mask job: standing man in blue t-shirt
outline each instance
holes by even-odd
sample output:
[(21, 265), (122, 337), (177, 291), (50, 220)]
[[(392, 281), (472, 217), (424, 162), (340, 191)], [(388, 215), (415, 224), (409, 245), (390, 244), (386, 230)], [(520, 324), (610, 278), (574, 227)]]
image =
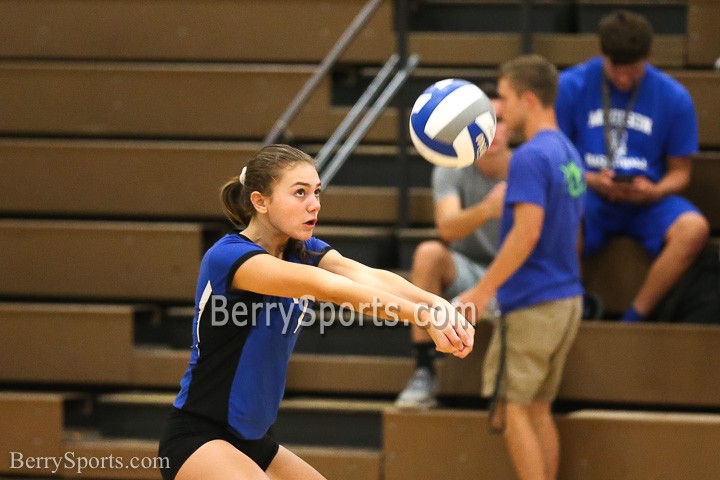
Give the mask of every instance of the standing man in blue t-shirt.
[(518, 58), (501, 66), (498, 88), (501, 101), (498, 114), (503, 115), (509, 129), (524, 136), (526, 142), (514, 151), (510, 161), (501, 230), (501, 248), (478, 285), (460, 295), (461, 308), (473, 307), (482, 312), (490, 299), (496, 295), (503, 317), (492, 338), (483, 369), (483, 393), (499, 402), (497, 411), (491, 407), (491, 420), (497, 420), (494, 411), (505, 414), (505, 440), (519, 479), (553, 479), (557, 477), (559, 453), (558, 433), (551, 414), (551, 404), (557, 394), (566, 357), (580, 324), (582, 305), (582, 294), (577, 246), (586, 188), (580, 156), (570, 141), (557, 127), (554, 110), (558, 75), (554, 66), (538, 54)]
[(626, 322), (643, 320), (688, 268), (705, 245), (709, 234), (708, 222), (695, 206), (677, 194), (688, 186), (691, 170), (690, 156), (698, 151), (697, 121), (691, 96), (681, 84), (647, 63), (651, 48), (652, 28), (644, 17), (628, 11), (616, 11), (603, 18), (599, 25), (599, 38), (602, 55), (567, 70), (560, 77), (556, 108), (559, 126), (572, 141), (584, 158), (589, 191), (587, 196), (583, 255), (589, 256), (599, 252), (612, 236), (627, 235), (638, 241), (655, 259), (643, 284), (623, 317)]

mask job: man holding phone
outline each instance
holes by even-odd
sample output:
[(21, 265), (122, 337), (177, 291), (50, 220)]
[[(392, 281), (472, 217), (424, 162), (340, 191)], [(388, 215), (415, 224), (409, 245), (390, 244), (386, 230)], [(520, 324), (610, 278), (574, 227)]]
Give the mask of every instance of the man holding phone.
[(560, 77), (556, 112), (559, 126), (574, 143), (585, 161), (587, 189), (583, 255), (590, 256), (600, 251), (612, 236), (624, 235), (635, 238), (655, 259), (630, 308), (623, 314), (624, 321), (641, 321), (648, 315), (693, 262), (706, 243), (709, 233), (708, 222), (695, 206), (677, 194), (688, 186), (691, 170), (691, 156), (698, 151), (697, 122), (692, 98), (683, 86), (648, 63), (652, 39), (652, 29), (645, 17), (623, 10), (606, 15), (599, 23), (600, 56), (566, 70)]

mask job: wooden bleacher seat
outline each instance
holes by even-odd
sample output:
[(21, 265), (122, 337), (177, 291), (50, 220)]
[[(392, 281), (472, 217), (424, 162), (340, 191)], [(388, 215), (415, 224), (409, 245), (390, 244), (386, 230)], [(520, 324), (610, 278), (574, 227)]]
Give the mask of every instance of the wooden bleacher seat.
[[(399, 179), (403, 178), (408, 187), (427, 187), (430, 183), (433, 165), (421, 157), (413, 147), (406, 148), (406, 164), (401, 166), (398, 158), (399, 154), (397, 145), (360, 143), (352, 152), (345, 162), (332, 179), (331, 186), (397, 187)], [(316, 158), (322, 146), (318, 144), (300, 144), (301, 150)], [(363, 68), (358, 71), (363, 77), (377, 75), (377, 68)]]
[[(244, 164), (261, 147), (259, 143), (111, 141), (13, 139), (0, 139), (0, 168), (13, 174), (0, 177), (0, 214), (18, 216), (55, 215), (80, 218), (135, 218), (224, 220), (219, 200), (219, 187), (230, 178), (238, 174)], [(323, 194), (322, 223), (349, 223), (394, 224), (397, 218), (397, 188), (391, 187), (330, 186)], [(427, 207), (428, 197), (423, 188), (412, 192), (412, 221), (418, 223), (431, 221)]]
[[(381, 479), (382, 463), (382, 453), (368, 449), (362, 449), (285, 445), (290, 450), (308, 462), (328, 479), (342, 478), (348, 480), (377, 480)], [(154, 440), (120, 439), (110, 439), (99, 437), (95, 434), (79, 431), (65, 432), (65, 439), (63, 443), (65, 450), (75, 452), (77, 456), (98, 458), (110, 455), (128, 462), (131, 458), (148, 459), (158, 462), (163, 460), (157, 458), (158, 441)], [(60, 473), (63, 478), (92, 478), (96, 479), (117, 478), (118, 471), (107, 468), (88, 468), (78, 475), (76, 471), (66, 469)], [(154, 468), (132, 468), (132, 479), (161, 479), (159, 470)]]
[[(720, 395), (720, 383), (715, 381), (714, 368), (720, 345), (720, 331), (713, 326), (678, 324), (655, 324), (626, 325), (615, 322), (587, 321), (582, 324), (577, 340), (569, 355), (559, 400), (573, 402), (601, 402), (705, 408), (715, 406)], [(349, 355), (306, 352), (293, 354), (287, 380), (287, 392), (317, 392), (327, 394), (395, 395), (402, 390), (413, 369), (412, 359), (408, 357), (379, 356), (370, 354)], [(487, 323), (480, 323), (476, 331), (476, 347), (468, 358), (463, 360), (447, 357), (438, 364), (440, 396), (480, 398), (482, 362), (492, 330)], [(158, 348), (135, 349), (136, 365), (145, 373), (136, 377), (135, 385), (158, 387), (176, 387), (187, 365), (189, 351)], [(384, 333), (378, 329), (376, 342), (382, 341)], [(330, 342), (331, 332), (325, 334)]]
[[(322, 208), (320, 216), (322, 222), (343, 222), (350, 221), (358, 223), (383, 224), (396, 224), (398, 217), (398, 208), (399, 196), (398, 189), (393, 187), (365, 187), (331, 186), (323, 193)], [(412, 224), (428, 224), (433, 222), (432, 200), (428, 188), (411, 188), (409, 192), (409, 219)]]
[(361, 480), (382, 480), (383, 460), (383, 453), (376, 450), (356, 448), (320, 447), (287, 445), (288, 449), (302, 458), (328, 479)]
[[(516, 33), (414, 32), (409, 38), (410, 51), (419, 53), (421, 57), (421, 65), (426, 66), (440, 65), (445, 66), (481, 66), (494, 67), (522, 53), (522, 40), (520, 35)], [(544, 56), (561, 68), (582, 62), (600, 53), (596, 34), (562, 33), (535, 33), (532, 40), (534, 51)], [(682, 68), (685, 64), (685, 54), (686, 38), (682, 35), (657, 35), (654, 39), (654, 46), (650, 61), (659, 68)]]
[(720, 415), (711, 414), (588, 410), (582, 410), (558, 418), (558, 428), (560, 432), (562, 457), (559, 478), (568, 480), (580, 478), (590, 480), (651, 478), (657, 480), (695, 479), (699, 480), (715, 478), (720, 470), (720, 458), (716, 453), (720, 438)]
[[(395, 394), (400, 392), (411, 375), (413, 368), (412, 360), (408, 358), (399, 358), (364, 356), (296, 354), (292, 359), (288, 373), (287, 386), (288, 391), (306, 392), (311, 391), (319, 391), (328, 393), (359, 394)], [(378, 335), (379, 342), (382, 336)]]
[(36, 470), (25, 468), (13, 468), (11, 452), (20, 452), (24, 457), (45, 456), (61, 457), (65, 452), (62, 447), (63, 421), (63, 404), (70, 395), (59, 393), (36, 393), (9, 391), (1, 391), (0, 396), (0, 451), (4, 452), (0, 457), (0, 474), (42, 475)]
[(134, 300), (159, 300), (193, 301), (200, 260), (204, 250), (204, 227), (200, 224), (109, 222), (92, 221), (22, 220), (2, 219), (0, 223), (0, 248), (3, 252), (0, 265), (5, 280), (0, 285), (0, 294), (8, 297)]
[(648, 271), (652, 260), (639, 243), (628, 237), (617, 237), (610, 240), (606, 248), (595, 256), (585, 259), (582, 265), (582, 274), (585, 290), (598, 294), (603, 300), (606, 314), (615, 315), (620, 315), (628, 308), (643, 282)]
[[(347, 0), (340, 2), (281, 0), (242, 0), (230, 2), (199, 3), (193, 0), (178, 0), (171, 3), (155, 0), (144, 1), (140, 15), (136, 3), (126, 1), (100, 0), (92, 4), (64, 2), (55, 5), (51, 16), (41, 3), (17, 1), (4, 1), (0, 6), (0, 31), (5, 32), (0, 47), (0, 58), (49, 58), (95, 60), (117, 59), (121, 60), (275, 62), (320, 62), (364, 4), (366, 0)], [(384, 61), (394, 48), (392, 32), (392, 4), (385, 2), (343, 57), (345, 61), (368, 62)]]
[(688, 40), (687, 62), (689, 66), (698, 67), (709, 67), (713, 66), (720, 56), (720, 29), (717, 28), (717, 15), (718, 3), (714, 0), (688, 0), (688, 30), (687, 34)]
[(285, 398), (280, 407), (277, 421), (271, 429), (274, 435), (281, 443), (323, 446), (349, 447), (378, 450), (382, 450), (382, 429), (384, 413), (393, 408), (393, 401), (354, 399), (314, 398)]
[(313, 235), (324, 240), (344, 255), (371, 267), (380, 268), (385, 268), (395, 262), (394, 240), (394, 230), (389, 227), (361, 227), (339, 226), (319, 226), (314, 230)]
[[(556, 417), (561, 440), (560, 480), (585, 479), (593, 480), (649, 478), (661, 480), (714, 478), (720, 467), (716, 446), (720, 440), (720, 414), (683, 414), (622, 411), (585, 410)], [(421, 478), (428, 480), (465, 477), (469, 470), (485, 478), (516, 478), (501, 435), (489, 434), (487, 414), (483, 411), (443, 410), (415, 413), (396, 410), (385, 413), (384, 445), (386, 458), (384, 480), (400, 480), (408, 478)]]
[[(40, 5), (20, 5), (20, 1), (4, 2), (0, 9), (0, 30), (7, 32), (8, 41), (0, 44), (0, 58), (19, 59), (183, 61), (206, 61), (319, 63), (365, 2), (360, 0), (328, 3), (317, 0), (265, 2), (250, 0), (214, 5), (212, 9), (188, 0), (168, 4), (156, 1), (146, 2), (140, 22), (132, 3), (103, 0), (90, 7), (82, 4), (64, 3), (57, 5), (53, 16), (47, 16)], [(423, 65), (496, 65), (521, 53), (521, 39), (514, 26), (505, 33), (413, 31), (409, 37), (410, 51), (420, 53)], [(392, 4), (386, 1), (340, 59), (349, 63), (383, 63), (393, 51), (395, 41), (392, 26)], [(595, 41), (580, 35), (563, 35), (562, 31), (548, 33), (544, 31), (535, 35), (537, 50), (561, 66), (584, 60), (584, 54), (595, 54)], [(658, 35), (653, 61), (663, 67), (684, 67), (681, 38)], [(475, 1), (479, 10), (500, 5), (510, 11), (517, 8), (519, 1), (496, 1)], [(539, 2), (536, 7), (547, 13), (564, 2)], [(286, 32), (283, 36), (275, 35), (276, 30)]]
[[(165, 64), (2, 61), (0, 65), (0, 101), (4, 106), (4, 114), (0, 119), (0, 134), (10, 134), (153, 138), (262, 138), (268, 131), (313, 72), (312, 67), (307, 65), (235, 64)], [(326, 77), (289, 128), (295, 136), (306, 138), (327, 138), (347, 112), (347, 108), (330, 109), (330, 80)], [(392, 114), (384, 114), (368, 135), (386, 139), (395, 132)]]
[[(80, 430), (65, 430), (63, 444), (65, 451), (74, 452), (76, 458), (82, 457), (89, 458), (108, 458), (111, 454), (115, 461), (121, 460), (124, 468), (110, 468), (110, 463), (106, 461), (104, 469), (98, 461), (79, 472), (76, 468), (62, 468), (58, 474), (63, 478), (91, 478), (95, 479), (116, 478), (129, 478), (141, 480), (161, 480), (159, 468), (164, 465), (165, 459), (158, 457), (158, 440), (120, 439), (110, 439), (98, 437), (97, 433)], [(132, 458), (139, 462), (145, 462), (146, 467), (140, 466), (134, 469), (131, 465)]]
[(155, 347), (140, 347), (136, 346), (133, 350), (132, 357), (132, 365), (131, 386), (138, 387), (166, 387), (179, 389), (180, 381), (187, 368), (190, 355), (189, 348), (184, 350)]
[[(583, 62), (592, 57), (600, 54), (599, 41), (595, 33), (586, 34), (577, 33), (573, 34), (536, 34), (533, 38), (533, 45), (534, 51), (544, 56), (559, 67), (568, 66)], [(655, 35), (653, 39), (653, 46), (649, 61), (654, 65), (660, 68), (681, 68), (685, 66), (686, 37), (682, 35)]]
[(0, 139), (0, 168), (13, 174), (0, 177), (0, 209), (3, 215), (121, 218), (193, 218), (222, 219), (218, 192), (222, 184), (240, 171), (252, 154), (260, 148), (260, 144), (245, 142), (177, 142), (14, 139)]
[(720, 380), (713, 372), (717, 363), (708, 358), (717, 351), (720, 344), (720, 330), (716, 326), (681, 324), (648, 324), (626, 325), (613, 322), (591, 322), (584, 322), (568, 358), (560, 394), (563, 399), (593, 402), (631, 403), (648, 405), (713, 407), (718, 405), (720, 394)]
[(198, 142), (102, 141), (30, 139), (16, 139), (0, 138), (0, 169), (14, 174), (0, 176), (0, 210), (3, 215), (120, 218), (195, 218), (222, 219), (218, 190), (224, 182), (238, 174), (252, 154), (262, 146), (258, 143), (240, 142)]
[[(410, 358), (361, 355), (296, 353), (292, 357), (287, 379), (287, 392), (310, 392), (354, 394), (378, 394), (385, 395), (398, 393), (403, 387), (412, 372), (412, 362)], [(132, 379), (129, 386), (151, 388), (179, 388), (179, 382), (186, 369), (190, 354), (188, 349), (172, 349), (160, 347), (135, 347), (133, 351), (133, 362)], [(381, 339), (380, 333), (377, 340)]]
[[(584, 321), (581, 326), (576, 340), (569, 354), (559, 396), (560, 400), (568, 401), (628, 403), (650, 405), (711, 407), (716, 405), (720, 394), (720, 382), (714, 372), (716, 363), (708, 358), (709, 352), (716, 352), (720, 343), (720, 330), (714, 326), (681, 324), (663, 324), (651, 323), (627, 325), (616, 322)], [(490, 337), (490, 329), (486, 323), (481, 323), (476, 330), (476, 347), (466, 360), (448, 357), (440, 377), (440, 390), (446, 394), (479, 395), (481, 383), (480, 372), (486, 346)]]
[[(629, 237), (615, 237), (609, 241), (608, 245), (599, 253), (583, 260), (582, 269), (583, 282), (586, 290), (599, 295), (603, 300), (605, 312), (605, 318), (612, 318), (621, 316), (631, 304), (633, 299), (639, 290), (652, 264), (652, 259), (639, 243)], [(707, 214), (713, 231), (717, 229), (718, 224), (713, 222), (717, 219), (716, 204), (702, 210)], [(700, 200), (698, 207), (707, 207), (708, 198), (700, 195), (704, 192), (700, 191), (689, 196), (693, 200)], [(711, 237), (706, 246), (707, 253), (714, 253), (718, 251), (718, 239)]]
[[(283, 400), (277, 422), (273, 427), (273, 436), (294, 452), (307, 460), (330, 478), (345, 478), (361, 480), (377, 480), (381, 477), (382, 453), (381, 449), (383, 413), (391, 407), (391, 402), (352, 400), (314, 399), (297, 398)], [(99, 455), (104, 452), (127, 458), (132, 455), (154, 457), (145, 453), (157, 447), (157, 439), (175, 394), (130, 392), (98, 396), (95, 409), (102, 435), (79, 432), (68, 432), (71, 439), (65, 444)], [(99, 478), (106, 478), (111, 471), (98, 469), (93, 471)], [(154, 478), (148, 470), (143, 470), (144, 476), (135, 478)], [(312, 433), (312, 438), (308, 439), (303, 433)], [(137, 439), (130, 441), (127, 436)]]
[[(360, 0), (328, 3), (317, 0), (262, 2), (251, 0), (216, 5), (212, 8), (187, 0), (169, 4), (157, 1), (145, 2), (141, 23), (132, 5), (104, 0), (94, 4), (92, 10), (84, 5), (68, 3), (59, 4), (53, 17), (44, 16), (41, 5), (21, 5), (19, 1), (4, 3), (0, 8), (0, 30), (7, 32), (8, 41), (0, 44), (0, 58), (18, 59), (93, 60), (192, 61), (319, 63), (365, 2)], [(521, 40), (514, 21), (505, 32), (488, 33), (479, 31), (476, 25), (472, 32), (459, 32), (455, 29), (440, 32), (418, 31), (410, 33), (410, 50), (421, 54), (423, 65), (496, 65), (521, 53)], [(386, 1), (379, 9), (340, 60), (349, 63), (383, 63), (393, 51), (395, 39), (392, 29), (392, 4)], [(577, 54), (567, 63), (567, 50), (576, 51), (578, 44), (573, 36), (566, 39), (545, 31), (551, 26), (545, 26), (537, 36), (538, 45), (545, 45), (539, 51), (561, 65), (580, 61)], [(519, 0), (491, 1), (462, 2), (467, 6), (474, 2), (478, 10), (501, 5), (508, 13), (518, 9)], [(546, 16), (568, 2), (546, 1), (535, 6)], [(678, 66), (674, 47), (672, 63), (665, 64), (658, 58), (658, 65)], [(276, 35), (276, 31), (287, 32), (284, 36)], [(164, 40), (148, 42), (149, 37)]]
[(478, 478), (497, 479), (509, 479), (516, 478), (501, 436), (491, 434), (488, 430), (487, 413), (482, 411), (452, 410), (437, 409), (426, 412), (413, 412), (398, 410), (389, 411), (385, 414), (384, 429), (384, 450), (386, 458), (384, 466), (384, 480), (403, 480), (413, 478), (428, 480), (460, 479), (472, 475)]
[(717, 121), (717, 113), (720, 109), (720, 72), (684, 70), (681, 71), (669, 71), (668, 73), (675, 78), (687, 88), (693, 99), (698, 120), (700, 147), (704, 149), (720, 148), (720, 125)]
[(718, 188), (720, 185), (720, 152), (716, 151), (705, 151), (696, 156), (693, 160), (693, 170), (689, 187), (682, 194), (697, 206), (709, 221), (712, 232), (720, 232), (720, 202), (718, 202)]
[(133, 321), (137, 309), (131, 306), (114, 305), (43, 304), (0, 303), (0, 323), (3, 327), (5, 346), (0, 354), (0, 382), (70, 384), (127, 384), (131, 379), (133, 340)]

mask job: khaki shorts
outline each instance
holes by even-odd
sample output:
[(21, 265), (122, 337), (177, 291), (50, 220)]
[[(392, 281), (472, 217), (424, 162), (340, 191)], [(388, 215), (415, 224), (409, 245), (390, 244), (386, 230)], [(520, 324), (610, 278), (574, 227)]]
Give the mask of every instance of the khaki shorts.
[[(526, 308), (513, 311), (503, 318), (507, 326), (507, 342), (505, 372), (500, 384), (500, 398), (524, 405), (534, 402), (552, 402), (557, 396), (567, 355), (574, 340), (580, 324), (582, 307), (582, 297), (578, 296), (561, 300), (543, 303)], [(483, 395), (491, 397), (494, 391), (500, 356), (500, 340), (499, 329), (495, 328), (485, 359), (483, 369)]]

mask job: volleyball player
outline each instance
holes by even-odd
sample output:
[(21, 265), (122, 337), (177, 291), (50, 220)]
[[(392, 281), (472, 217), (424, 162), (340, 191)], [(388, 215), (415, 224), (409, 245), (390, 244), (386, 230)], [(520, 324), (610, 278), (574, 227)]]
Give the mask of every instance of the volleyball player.
[[(160, 442), (159, 456), (169, 458), (170, 467), (162, 471), (164, 480), (219, 479), (323, 479), (322, 475), (269, 436), (268, 430), (275, 420), (283, 394), (288, 363), (304, 316), (310, 314), (310, 299), (352, 305), (357, 311), (377, 304), (381, 315), (425, 325), (438, 350), (464, 358), (472, 350), (474, 329), (445, 300), (418, 288), (391, 272), (370, 268), (344, 257), (324, 242), (312, 236), (320, 208), (320, 181), (311, 156), (289, 146), (273, 145), (262, 149), (250, 161), (240, 176), (222, 187), (222, 197), (225, 214), (233, 223), (247, 226), (241, 232), (227, 235), (210, 248), (202, 260), (196, 294), (196, 313), (193, 323), (193, 344), (188, 367)], [(437, 305), (442, 308), (430, 309), (422, 305)]]

